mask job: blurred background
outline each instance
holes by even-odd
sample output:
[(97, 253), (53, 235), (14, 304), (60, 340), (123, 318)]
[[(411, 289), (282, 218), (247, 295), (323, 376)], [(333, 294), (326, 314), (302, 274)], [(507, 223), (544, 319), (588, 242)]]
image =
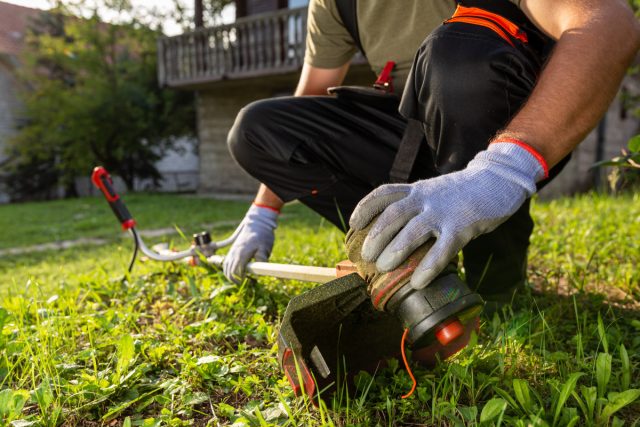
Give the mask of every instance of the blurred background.
[[(95, 194), (88, 177), (93, 166), (101, 163), (115, 175), (119, 190), (194, 193), (206, 195), (251, 195), (258, 185), (235, 164), (226, 149), (226, 135), (241, 107), (254, 100), (293, 93), (304, 57), (307, 0), (160, 0), (106, 0), (86, 1), (0, 0), (0, 203), (85, 196)], [(631, 138), (638, 133), (640, 123), (636, 112), (640, 83), (635, 68), (631, 70), (606, 116), (575, 152), (572, 160), (560, 176), (541, 193), (547, 198), (609, 188), (608, 176), (617, 189), (630, 178), (627, 171), (591, 167), (594, 163), (618, 156)], [(355, 55), (347, 82), (370, 85), (374, 77), (362, 56)]]

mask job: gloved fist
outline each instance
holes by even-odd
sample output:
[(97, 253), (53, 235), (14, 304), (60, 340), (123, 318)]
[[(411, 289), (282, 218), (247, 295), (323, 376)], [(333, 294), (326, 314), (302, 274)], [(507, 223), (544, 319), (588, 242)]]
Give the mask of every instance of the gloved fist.
[(233, 282), (238, 283), (245, 277), (245, 268), (251, 259), (258, 261), (267, 261), (271, 253), (275, 238), (274, 231), (277, 226), (277, 222), (278, 212), (274, 210), (253, 204), (238, 227), (242, 229), (225, 258), (223, 264), (223, 272), (226, 277)]
[(428, 240), (435, 237), (436, 242), (421, 260), (411, 278), (411, 286), (419, 290), (432, 282), (454, 256), (473, 238), (493, 230), (511, 216), (536, 190), (536, 182), (549, 174), (544, 159), (531, 148), (519, 141), (513, 142), (504, 140), (491, 144), (488, 149), (477, 154), (464, 170), (409, 184), (393, 184), (380, 186), (364, 198), (356, 207), (350, 219), (351, 228), (357, 230), (364, 229), (379, 213), (362, 246), (362, 259), (376, 263), (376, 267), (382, 272), (391, 271), (404, 261), (410, 254)]

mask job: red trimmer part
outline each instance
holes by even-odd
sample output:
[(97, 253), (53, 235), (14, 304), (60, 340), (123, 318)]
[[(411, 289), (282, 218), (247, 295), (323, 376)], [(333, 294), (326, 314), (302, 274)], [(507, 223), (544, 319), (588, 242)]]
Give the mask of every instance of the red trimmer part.
[[(282, 367), (286, 377), (289, 382), (296, 397), (301, 396), (303, 391), (308, 396), (311, 401), (315, 402), (315, 383), (304, 361), (296, 358), (292, 349), (290, 348), (285, 348), (282, 360)], [(296, 366), (296, 360), (297, 362), (297, 369)], [(300, 382), (302, 379), (302, 385)]]
[(464, 328), (460, 321), (454, 317), (442, 323), (435, 328), (435, 337), (444, 347), (464, 334)]
[(123, 230), (127, 230), (135, 227), (136, 223), (114, 188), (112, 179), (104, 167), (99, 166), (94, 168), (91, 179), (94, 184), (103, 194), (121, 225)]
[(443, 361), (457, 353), (469, 344), (472, 332), (479, 333), (480, 317), (475, 317), (462, 324), (462, 334), (445, 345), (441, 344), (439, 340), (435, 340), (428, 346), (412, 350), (412, 359), (425, 367), (434, 367), (438, 360)]

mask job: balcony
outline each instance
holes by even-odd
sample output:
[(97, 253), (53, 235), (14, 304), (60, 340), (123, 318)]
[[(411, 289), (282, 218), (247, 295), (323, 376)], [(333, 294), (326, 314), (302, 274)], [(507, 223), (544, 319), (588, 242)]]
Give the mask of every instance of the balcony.
[(158, 44), (158, 77), (161, 85), (172, 87), (187, 87), (229, 79), (238, 79), (293, 72), (301, 68), (304, 58), (306, 29), (307, 7), (292, 9), (284, 9), (274, 12), (242, 18), (233, 23), (209, 28), (202, 28), (177, 36), (160, 38)]

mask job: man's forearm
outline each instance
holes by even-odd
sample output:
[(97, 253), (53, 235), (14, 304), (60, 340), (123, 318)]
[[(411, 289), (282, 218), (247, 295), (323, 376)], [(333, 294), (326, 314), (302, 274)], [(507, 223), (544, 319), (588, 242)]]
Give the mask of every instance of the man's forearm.
[(639, 39), (638, 23), (631, 14), (619, 8), (602, 6), (587, 17), (574, 19), (575, 24), (563, 30), (549, 62), (545, 68), (533, 93), (523, 108), (497, 137), (508, 136), (524, 141), (540, 152), (550, 166), (555, 165), (576, 147), (596, 124), (607, 108), (617, 91), (619, 84), (638, 49)]

